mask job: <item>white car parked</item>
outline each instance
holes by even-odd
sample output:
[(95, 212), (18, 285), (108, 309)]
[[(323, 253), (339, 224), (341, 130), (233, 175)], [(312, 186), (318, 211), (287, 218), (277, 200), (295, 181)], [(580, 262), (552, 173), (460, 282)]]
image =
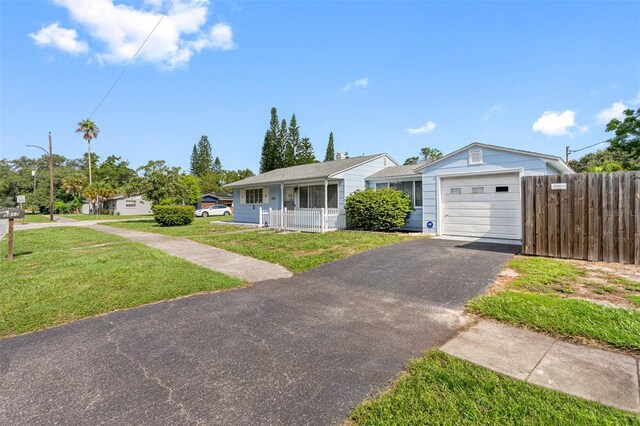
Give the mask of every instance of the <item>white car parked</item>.
[(214, 205), (203, 209), (196, 210), (195, 215), (197, 217), (220, 216), (227, 216), (231, 215), (231, 208), (223, 205)]

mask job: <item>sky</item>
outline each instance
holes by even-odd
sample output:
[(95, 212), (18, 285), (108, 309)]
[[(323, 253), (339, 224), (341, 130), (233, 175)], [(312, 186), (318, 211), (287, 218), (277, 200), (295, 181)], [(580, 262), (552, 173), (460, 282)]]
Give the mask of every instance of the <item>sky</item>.
[[(188, 170), (192, 146), (206, 134), (225, 169), (258, 169), (261, 147), (273, 105), (287, 122), (295, 112), (302, 135), (309, 136), (319, 159), (323, 159), (330, 131), (334, 133), (336, 150), (353, 156), (386, 152), (401, 163), (427, 146), (449, 153), (475, 141), (564, 157), (565, 145), (575, 150), (609, 138), (604, 125), (627, 108), (640, 108), (640, 2), (532, 2), (510, 1), (481, 2), (381, 1), (237, 1), (175, 0), (162, 20), (171, 0), (0, 0), (0, 159), (41, 154), (25, 144), (46, 146), (48, 132), (52, 132), (54, 152), (77, 159), (87, 150), (86, 142), (74, 133), (79, 121), (90, 117), (101, 130), (91, 149), (103, 158), (113, 154), (128, 160), (134, 168), (156, 159)], [(133, 56), (148, 36), (147, 42), (132, 63)], [(596, 147), (572, 155), (575, 159)]]

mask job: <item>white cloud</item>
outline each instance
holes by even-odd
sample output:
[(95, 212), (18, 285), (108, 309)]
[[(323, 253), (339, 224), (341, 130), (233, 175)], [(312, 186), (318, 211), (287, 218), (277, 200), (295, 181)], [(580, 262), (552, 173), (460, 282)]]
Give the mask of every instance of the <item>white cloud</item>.
[[(169, 0), (145, 0), (139, 8), (124, 4), (114, 4), (115, 0), (93, 0), (87, 10), (87, 0), (53, 0), (54, 4), (65, 8), (74, 22), (79, 26), (85, 20), (84, 33), (94, 41), (93, 45), (102, 46), (94, 54), (99, 63), (124, 63), (130, 60), (156, 25), (169, 4)], [(235, 48), (232, 29), (228, 24), (219, 23), (207, 28), (207, 15), (209, 11), (209, 0), (176, 0), (169, 12), (160, 23), (139, 54), (137, 60), (172, 69), (186, 66), (193, 55), (206, 49), (227, 50)]]
[(636, 105), (640, 104), (640, 90), (636, 95), (636, 97), (632, 100), (628, 102), (635, 105)]
[(88, 46), (86, 42), (80, 41), (79, 43), (77, 32), (73, 29), (68, 29), (60, 27), (60, 23), (58, 22), (42, 28), (38, 32), (28, 34), (35, 42), (37, 46), (52, 47), (67, 53), (82, 53), (88, 51)]
[(495, 105), (486, 110), (482, 118), (485, 121), (487, 121), (497, 114), (503, 111), (503, 107), (499, 105)]
[(407, 129), (407, 132), (413, 135), (420, 134), (427, 134), (432, 132), (437, 127), (436, 123), (432, 121), (429, 121), (422, 126), (418, 128), (411, 128)]
[(628, 107), (621, 102), (615, 102), (608, 108), (602, 111), (596, 115), (596, 120), (597, 118), (598, 123), (605, 124), (609, 123), (612, 119), (617, 118), (619, 119), (623, 117), (623, 113)]
[(365, 77), (356, 80), (347, 84), (342, 90), (346, 92), (347, 91), (358, 88), (363, 89), (363, 90), (367, 88), (369, 83), (368, 78), (369, 77)]
[(561, 113), (550, 111), (546, 111), (532, 124), (532, 130), (548, 136), (559, 136), (570, 135), (570, 129), (576, 126), (575, 117), (575, 111), (567, 110)]

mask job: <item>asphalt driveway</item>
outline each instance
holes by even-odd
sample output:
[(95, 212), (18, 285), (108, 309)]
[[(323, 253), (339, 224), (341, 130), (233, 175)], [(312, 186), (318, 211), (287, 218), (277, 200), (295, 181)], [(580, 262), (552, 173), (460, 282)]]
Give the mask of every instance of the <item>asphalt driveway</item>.
[(256, 425), (261, 424), (341, 424), (354, 406), (392, 381), (411, 358), (451, 338), (462, 324), (461, 309), (465, 301), (485, 290), (517, 248), (422, 239), (370, 251), (328, 264), (292, 278), (260, 282), (249, 288), (195, 296), (109, 314), (22, 336), (0, 340), (0, 424), (135, 424), (139, 425), (202, 424)]

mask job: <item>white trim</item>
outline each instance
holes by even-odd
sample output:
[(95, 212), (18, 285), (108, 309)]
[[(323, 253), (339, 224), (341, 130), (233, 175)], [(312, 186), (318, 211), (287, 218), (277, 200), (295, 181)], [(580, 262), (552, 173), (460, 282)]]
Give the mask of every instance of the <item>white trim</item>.
[(369, 178), (365, 178), (366, 181), (371, 181), (375, 182), (380, 181), (390, 181), (396, 179), (401, 180), (412, 179), (416, 180), (420, 180), (422, 176), (423, 175), (419, 173), (417, 174), (401, 175), (397, 175), (382, 177)]
[(480, 175), (503, 174), (524, 173), (524, 168), (508, 168), (510, 169), (505, 169), (482, 171), (478, 171), (458, 173), (440, 174), (436, 175), (436, 178), (461, 177)]
[(436, 199), (437, 203), (436, 214), (436, 235), (442, 235), (441, 230), (442, 205), (442, 199), (441, 194), (442, 196), (441, 185), (441, 180), (440, 176), (436, 176)]

